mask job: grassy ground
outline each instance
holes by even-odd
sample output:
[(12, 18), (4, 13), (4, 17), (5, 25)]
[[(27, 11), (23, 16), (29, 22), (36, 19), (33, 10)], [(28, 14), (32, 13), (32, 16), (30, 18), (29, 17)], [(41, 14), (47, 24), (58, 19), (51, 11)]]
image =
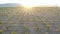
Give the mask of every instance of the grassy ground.
[[(4, 34), (60, 34), (60, 26), (59, 28), (60, 24), (60, 8), (58, 7), (35, 7), (31, 9), (26, 9), (22, 7), (0, 7), (0, 29), (3, 33)], [(2, 34), (1, 32), (0, 34)]]

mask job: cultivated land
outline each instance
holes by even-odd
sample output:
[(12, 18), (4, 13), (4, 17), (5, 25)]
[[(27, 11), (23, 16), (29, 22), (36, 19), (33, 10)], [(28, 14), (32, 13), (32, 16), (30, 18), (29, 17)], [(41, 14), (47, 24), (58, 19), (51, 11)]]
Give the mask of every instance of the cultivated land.
[(30, 9), (28, 9), (21, 7), (0, 7), (0, 34), (60, 34), (60, 7), (34, 7)]

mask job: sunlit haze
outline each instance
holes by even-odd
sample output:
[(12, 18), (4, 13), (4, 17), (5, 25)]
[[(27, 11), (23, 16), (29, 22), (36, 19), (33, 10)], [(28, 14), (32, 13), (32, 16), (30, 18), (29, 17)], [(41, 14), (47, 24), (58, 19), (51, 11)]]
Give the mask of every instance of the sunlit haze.
[(0, 4), (9, 3), (18, 3), (24, 6), (30, 7), (33, 6), (60, 6), (60, 0), (0, 0)]

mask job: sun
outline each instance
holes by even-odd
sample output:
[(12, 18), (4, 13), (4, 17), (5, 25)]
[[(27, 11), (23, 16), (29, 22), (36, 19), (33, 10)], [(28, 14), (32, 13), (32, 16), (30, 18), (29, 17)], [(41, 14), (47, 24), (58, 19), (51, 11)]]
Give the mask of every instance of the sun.
[(30, 4), (26, 3), (28, 4), (21, 4), (24, 6), (28, 7), (32, 7), (34, 5)]
[(29, 9), (33, 7), (33, 4), (29, 4), (27, 3), (25, 4), (25, 3), (21, 5), (27, 9)]
[(33, 8), (33, 6), (31, 5), (22, 5), (23, 8), (25, 8), (25, 10), (29, 10)]
[(34, 5), (35, 4), (31, 1), (25, 0), (26, 1), (22, 1), (20, 4), (24, 7), (28, 8), (32, 8)]

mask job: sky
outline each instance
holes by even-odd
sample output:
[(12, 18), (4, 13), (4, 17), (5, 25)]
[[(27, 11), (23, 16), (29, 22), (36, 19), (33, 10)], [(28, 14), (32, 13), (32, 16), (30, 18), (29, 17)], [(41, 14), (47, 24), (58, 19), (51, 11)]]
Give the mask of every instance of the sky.
[(35, 6), (39, 6), (46, 5), (51, 6), (49, 5), (54, 6), (60, 6), (60, 0), (0, 0), (0, 4), (9, 3), (18, 3), (24, 5), (26, 5), (31, 6), (29, 5), (33, 6), (31, 5)]

